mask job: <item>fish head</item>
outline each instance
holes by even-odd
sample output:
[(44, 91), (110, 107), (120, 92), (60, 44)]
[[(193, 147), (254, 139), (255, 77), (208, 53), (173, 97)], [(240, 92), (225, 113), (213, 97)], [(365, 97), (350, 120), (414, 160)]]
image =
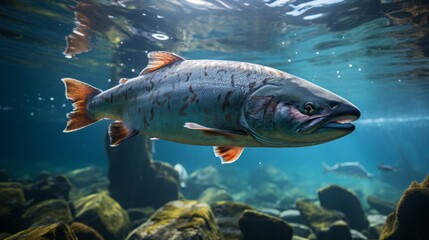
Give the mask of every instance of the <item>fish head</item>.
[(244, 105), (241, 120), (241, 124), (250, 131), (253, 136), (260, 141), (271, 146), (305, 146), (318, 144), (330, 141), (346, 135), (352, 132), (356, 128), (351, 122), (358, 119), (360, 115), (359, 109), (351, 103), (343, 98), (325, 89), (300, 78), (290, 75), (290, 77), (271, 80), (252, 93), (247, 99)]

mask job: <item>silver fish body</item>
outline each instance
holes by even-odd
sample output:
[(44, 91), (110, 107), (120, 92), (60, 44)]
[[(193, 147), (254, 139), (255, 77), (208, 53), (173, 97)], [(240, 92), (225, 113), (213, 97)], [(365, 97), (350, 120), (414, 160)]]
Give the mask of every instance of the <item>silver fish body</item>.
[(332, 166), (329, 166), (325, 163), (323, 163), (324, 173), (331, 172), (341, 175), (348, 176), (352, 176), (362, 178), (372, 178), (373, 174), (369, 173), (359, 162), (346, 162), (342, 163), (338, 163)]
[[(97, 89), (85, 104), (87, 118), (97, 120), (106, 118), (121, 121), (129, 130), (126, 134), (141, 133), (151, 137), (188, 144), (230, 147), (290, 147), (314, 145), (338, 138), (354, 131), (354, 126), (348, 122), (358, 119), (360, 112), (353, 104), (329, 91), (293, 75), (268, 67), (251, 63), (215, 60), (185, 60), (174, 54), (163, 52), (156, 52), (149, 55), (150, 62), (143, 74), (135, 78), (121, 81), (119, 85), (103, 92)], [(113, 132), (123, 127), (119, 126), (111, 131)], [(80, 129), (76, 127), (69, 130)], [(67, 97), (73, 101), (72, 97)]]

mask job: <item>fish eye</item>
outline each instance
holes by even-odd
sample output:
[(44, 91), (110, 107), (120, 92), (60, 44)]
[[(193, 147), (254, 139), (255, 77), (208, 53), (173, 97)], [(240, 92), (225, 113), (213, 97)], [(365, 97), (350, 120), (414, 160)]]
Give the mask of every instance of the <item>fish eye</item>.
[(304, 110), (306, 114), (312, 114), (314, 111), (315, 107), (313, 103), (311, 102), (307, 102), (304, 107)]

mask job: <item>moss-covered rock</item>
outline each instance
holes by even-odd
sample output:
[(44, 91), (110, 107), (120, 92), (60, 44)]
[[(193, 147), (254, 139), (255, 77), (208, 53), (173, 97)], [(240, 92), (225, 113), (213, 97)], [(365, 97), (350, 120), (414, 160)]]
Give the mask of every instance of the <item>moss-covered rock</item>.
[(28, 209), (25, 212), (21, 217), (22, 220), (21, 225), (24, 229), (30, 227), (46, 225), (57, 223), (71, 223), (73, 220), (72, 214), (70, 210), (69, 204), (65, 200), (57, 199), (53, 199), (49, 200), (46, 200), (38, 203), (32, 206)]
[(303, 217), (306, 221), (309, 226), (315, 231), (318, 236), (324, 232), (328, 231), (331, 225), (335, 222), (339, 220), (345, 221), (347, 219), (343, 213), (333, 210), (326, 209), (319, 206), (310, 201), (304, 200), (298, 200), (296, 203), (296, 207), (300, 212)]
[(56, 223), (56, 224), (34, 227), (27, 229), (11, 236), (6, 239), (8, 240), (64, 240), (79, 240), (67, 224), (60, 223)]
[(207, 204), (196, 201), (182, 201), (178, 200), (167, 203), (154, 214), (143, 224), (139, 227), (131, 232), (127, 238), (128, 240), (159, 239), (184, 240), (191, 239), (212, 240), (221, 239), (221, 234), (218, 226), (215, 221), (214, 216), (210, 208)]
[(355, 193), (349, 190), (339, 186), (335, 185), (330, 185), (330, 186), (323, 188), (318, 191), (318, 194), (321, 206), (327, 208), (335, 210), (344, 213), (351, 228), (359, 230), (368, 229), (369, 225), (359, 199)]
[(71, 188), (71, 184), (67, 177), (63, 175), (49, 175), (46, 177), (40, 177), (38, 181), (25, 186), (27, 194), (27, 199), (35, 203), (50, 199), (63, 199), (67, 201), (69, 200), (69, 193)]
[(74, 233), (79, 240), (104, 240), (104, 239), (97, 231), (90, 227), (82, 223), (78, 222), (72, 222), (74, 223), (70, 224), (70, 228)]
[(90, 195), (74, 202), (76, 213), (75, 220), (90, 226), (96, 230), (106, 239), (121, 239), (125, 235), (129, 228), (130, 224), (129, 218), (125, 210), (113, 199), (105, 192)]
[(201, 195), (203, 191), (211, 187), (217, 188), (221, 187), (220, 175), (219, 174), (218, 170), (212, 166), (209, 166), (203, 169), (200, 169), (192, 173), (191, 174), (187, 182), (187, 188), (183, 189), (185, 196), (196, 199), (197, 198)]
[(261, 239), (268, 240), (276, 240), (278, 239), (291, 240), (293, 235), (293, 231), (291, 226), (286, 222), (279, 218), (275, 217), (253, 210), (245, 210), (242, 216), (239, 221), (239, 226), (243, 234), (244, 240), (257, 240)]
[(378, 211), (380, 214), (387, 215), (395, 211), (395, 204), (391, 202), (380, 199), (374, 196), (368, 196), (367, 199), (367, 201), (370, 207)]
[(242, 239), (242, 234), (239, 228), (238, 222), (242, 215), (245, 210), (255, 210), (253, 207), (244, 203), (232, 202), (228, 202), (225, 201), (221, 202), (217, 202), (212, 206), (212, 210), (215, 216), (216, 221), (225, 240)]
[(348, 224), (344, 221), (340, 220), (335, 222), (330, 225), (328, 230), (320, 232), (316, 235), (318, 236), (317, 240), (353, 240), (352, 237)]
[(414, 182), (406, 189), (396, 207), (395, 212), (389, 215), (387, 219), (383, 230), (380, 237), (381, 240), (425, 239), (429, 239), (429, 174), (424, 181), (420, 183)]
[(20, 183), (8, 182), (0, 182), (0, 231), (13, 232), (17, 231), (16, 224), (15, 220), (22, 214), (24, 207), (25, 202), (25, 198), (24, 194), (23, 187)]
[(207, 189), (200, 195), (199, 200), (202, 202), (208, 203), (210, 205), (220, 201), (231, 201), (233, 200), (229, 193), (224, 189), (221, 189), (212, 187)]
[(151, 215), (155, 212), (155, 209), (151, 207), (146, 207), (144, 208), (131, 208), (126, 210), (128, 214), (131, 224), (130, 229), (134, 229), (136, 228), (148, 220)]

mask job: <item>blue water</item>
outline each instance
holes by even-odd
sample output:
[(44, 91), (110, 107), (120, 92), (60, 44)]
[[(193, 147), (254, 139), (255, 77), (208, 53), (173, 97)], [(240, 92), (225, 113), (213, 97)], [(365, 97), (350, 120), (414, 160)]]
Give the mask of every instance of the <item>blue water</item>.
[[(93, 49), (70, 58), (63, 54), (66, 44), (65, 38), (75, 28), (74, 9), (78, 1), (49, 1), (10, 1), (1, 4), (0, 35), (0, 77), (2, 84), (0, 91), (1, 145), (0, 166), (16, 176), (33, 176), (43, 171), (62, 172), (90, 165), (106, 170), (107, 158), (104, 148), (104, 135), (109, 122), (103, 121), (82, 130), (68, 134), (63, 133), (66, 121), (65, 114), (71, 110), (71, 105), (64, 97), (63, 77), (72, 77), (89, 83), (101, 89), (107, 89), (118, 81), (113, 75), (130, 78), (137, 75), (147, 64), (146, 53), (155, 50), (173, 51), (188, 59), (221, 59), (243, 61), (267, 65), (307, 79), (344, 97), (360, 108), (362, 116), (356, 123), (356, 132), (335, 141), (312, 147), (275, 149), (247, 148), (239, 160), (232, 165), (221, 165), (210, 147), (193, 146), (163, 141), (155, 141), (154, 158), (174, 164), (181, 163), (190, 172), (211, 165), (222, 171), (248, 172), (262, 166), (272, 165), (284, 171), (294, 185), (310, 196), (315, 196), (316, 190), (328, 184), (338, 184), (366, 194), (387, 194), (381, 188), (394, 189), (390, 196), (397, 199), (405, 187), (413, 180), (421, 180), (429, 171), (429, 158), (427, 154), (427, 144), (429, 133), (429, 109), (427, 105), (429, 97), (429, 25), (424, 21), (425, 13), (419, 14), (406, 9), (408, 1), (393, 2), (324, 0), (314, 1), (205, 1), (201, 0), (175, 1), (98, 1), (92, 16), (102, 23), (92, 27), (90, 41)], [(376, 176), (371, 180), (322, 173), (322, 162), (330, 163), (358, 161)], [(394, 180), (377, 169), (377, 164), (388, 164), (403, 168), (404, 164), (416, 170), (404, 172)]]

